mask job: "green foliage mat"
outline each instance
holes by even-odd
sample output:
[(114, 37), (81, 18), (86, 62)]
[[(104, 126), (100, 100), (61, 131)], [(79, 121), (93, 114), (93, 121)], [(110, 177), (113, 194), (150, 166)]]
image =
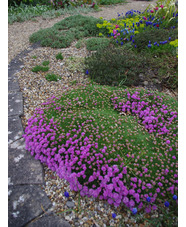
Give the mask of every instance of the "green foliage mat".
[(86, 46), (87, 50), (92, 51), (96, 51), (100, 49), (102, 49), (108, 47), (111, 41), (110, 39), (106, 38), (93, 38), (95, 37), (91, 38), (87, 40), (86, 41)]
[(74, 15), (76, 16), (71, 16), (55, 24), (53, 27), (44, 29), (32, 34), (29, 39), (31, 43), (40, 42), (42, 46), (50, 47), (55, 48), (65, 48), (69, 46), (76, 39), (78, 40), (84, 37), (98, 36), (99, 32), (99, 28), (97, 28), (96, 24), (101, 22), (101, 19), (97, 19), (93, 17), (84, 16), (80, 15)]

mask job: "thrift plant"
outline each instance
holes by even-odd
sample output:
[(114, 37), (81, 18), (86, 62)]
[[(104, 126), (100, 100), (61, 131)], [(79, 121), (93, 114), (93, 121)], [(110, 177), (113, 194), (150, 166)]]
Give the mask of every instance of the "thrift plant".
[(56, 56), (56, 59), (59, 60), (63, 60), (63, 58), (62, 53), (58, 53)]
[(45, 66), (49, 65), (49, 61), (44, 61), (43, 60), (42, 65)]
[[(71, 190), (80, 191), (81, 196), (91, 196), (106, 200), (115, 206), (124, 205), (135, 215), (141, 210), (145, 208), (147, 213), (157, 209), (157, 205), (161, 204), (172, 209), (173, 206), (171, 202), (177, 199), (178, 189), (178, 170), (177, 105), (177, 101), (160, 93), (154, 93), (141, 89), (125, 89), (102, 86), (94, 86), (85, 86), (66, 92), (59, 98), (53, 97), (42, 105), (28, 121), (24, 136), (27, 150), (37, 159), (46, 164), (52, 171), (56, 171), (59, 177), (63, 178), (69, 182)], [(67, 192), (64, 196), (68, 197)]]
[(48, 74), (44, 77), (49, 81), (57, 81), (61, 79), (62, 78), (55, 74)]

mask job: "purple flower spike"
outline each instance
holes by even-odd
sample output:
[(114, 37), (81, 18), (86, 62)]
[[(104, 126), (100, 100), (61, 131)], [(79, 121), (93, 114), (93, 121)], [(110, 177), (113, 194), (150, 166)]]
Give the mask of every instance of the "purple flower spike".
[(69, 197), (69, 193), (66, 191), (65, 190), (64, 196), (68, 198)]
[(173, 200), (177, 200), (177, 196), (175, 194), (173, 197)]
[(133, 208), (132, 213), (133, 214), (135, 215), (137, 212), (137, 208)]

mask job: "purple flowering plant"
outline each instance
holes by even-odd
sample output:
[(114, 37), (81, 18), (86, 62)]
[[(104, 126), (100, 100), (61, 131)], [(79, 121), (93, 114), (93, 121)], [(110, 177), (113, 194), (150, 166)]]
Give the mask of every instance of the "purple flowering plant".
[[(160, 201), (164, 203), (178, 193), (178, 168), (177, 121), (177, 104), (175, 100), (162, 95), (161, 93), (154, 93), (148, 92), (142, 89), (126, 89), (95, 85), (85, 85), (74, 90), (66, 92), (60, 97), (53, 97), (43, 104), (41, 108), (36, 109), (35, 114), (28, 121), (24, 136), (27, 150), (38, 160), (42, 163), (46, 164), (51, 171), (56, 171), (59, 177), (63, 178), (69, 182), (71, 190), (79, 191), (81, 196), (91, 196), (105, 200), (117, 207), (123, 205), (132, 211), (135, 207), (138, 210), (148, 207), (148, 212), (154, 209), (151, 203), (158, 205)], [(150, 197), (149, 202), (145, 201)]]
[[(162, 30), (166, 28), (171, 29), (177, 28), (178, 26), (178, 13), (174, 6), (173, 8), (172, 6), (171, 12), (167, 9), (170, 7), (164, 6), (158, 2), (156, 6), (150, 6), (154, 8), (150, 10), (148, 6), (144, 12), (137, 11), (132, 9), (129, 11), (124, 14), (126, 15), (120, 14), (118, 12), (118, 18), (116, 19), (111, 19), (111, 21), (107, 22), (106, 23), (103, 19), (103, 24), (99, 24), (97, 25), (101, 30), (106, 27), (107, 32), (106, 36), (110, 37), (113, 41), (113, 43), (121, 46), (125, 43), (129, 43), (136, 48), (137, 48), (137, 46), (135, 42), (135, 38), (139, 33), (143, 33), (145, 35), (144, 31), (152, 30), (156, 31), (158, 30)], [(170, 41), (168, 35), (167, 40), (162, 40), (163, 44), (168, 40)], [(153, 46), (147, 43), (148, 44), (146, 46), (150, 47)], [(157, 48), (159, 47), (159, 43), (156, 47)]]

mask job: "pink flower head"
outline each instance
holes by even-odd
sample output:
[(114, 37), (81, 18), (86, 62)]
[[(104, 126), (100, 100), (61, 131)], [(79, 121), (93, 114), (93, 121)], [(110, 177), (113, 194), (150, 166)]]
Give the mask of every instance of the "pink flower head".
[(158, 187), (156, 190), (159, 194), (160, 190)]
[(169, 144), (170, 144), (170, 140), (167, 140), (166, 143)]
[(153, 8), (156, 10), (158, 10), (158, 7)]
[(154, 13), (154, 10), (149, 11), (152, 13)]
[(147, 18), (145, 17), (142, 18), (145, 20), (147, 20)]
[(165, 19), (165, 16), (163, 16), (163, 19)]
[(114, 36), (117, 32), (114, 28), (113, 31)]
[(118, 27), (119, 29), (119, 25), (115, 25), (116, 30)]
[(165, 6), (161, 5), (159, 6), (162, 8)]

